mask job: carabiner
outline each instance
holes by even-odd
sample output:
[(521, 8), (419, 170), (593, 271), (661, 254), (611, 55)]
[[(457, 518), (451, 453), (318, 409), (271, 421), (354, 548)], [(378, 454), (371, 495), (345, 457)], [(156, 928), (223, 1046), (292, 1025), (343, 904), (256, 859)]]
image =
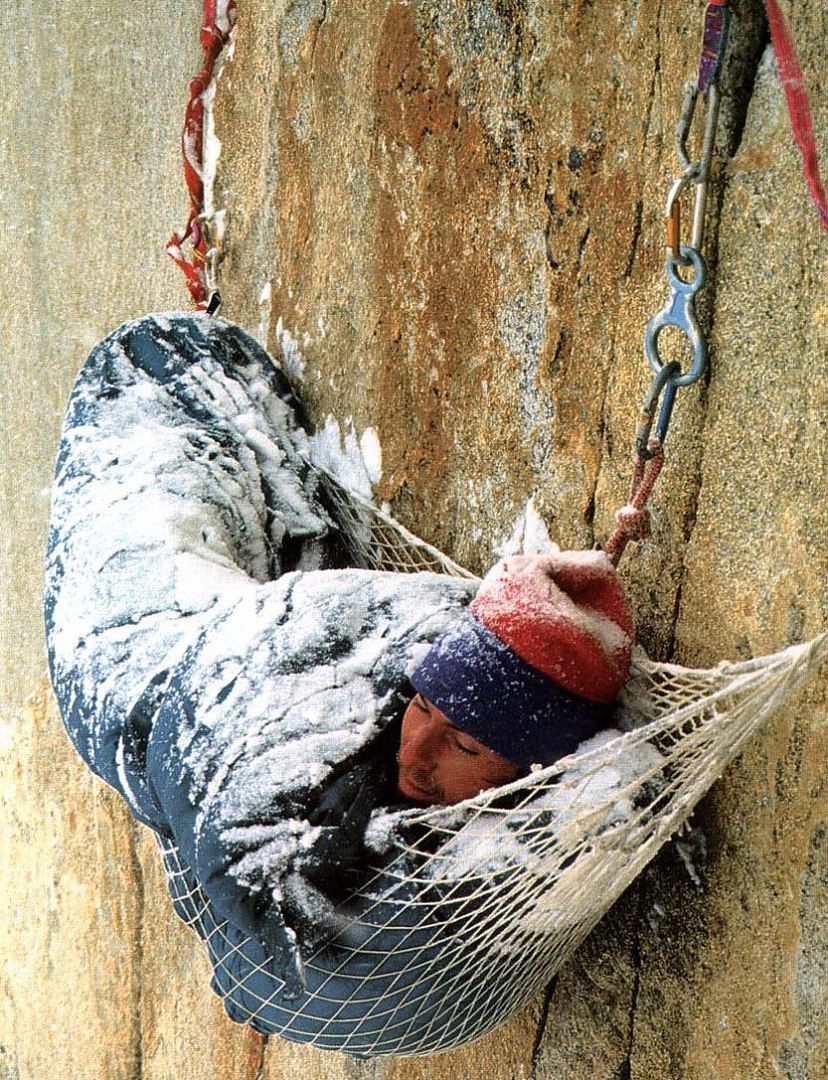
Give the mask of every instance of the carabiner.
[(664, 365), (657, 371), (643, 402), (635, 439), (636, 454), (642, 459), (649, 459), (652, 455), (649, 444), (654, 415), (660, 398), (663, 392), (664, 397), (659, 415), (656, 438), (662, 445), (668, 428), (677, 389), (672, 379), (682, 371), (678, 361), (671, 361)]
[(667, 220), (667, 246), (674, 261), (678, 263), (682, 262), (681, 251), (681, 205), (680, 198), (685, 188), (695, 181), (698, 165), (689, 162), (671, 187), (668, 193), (665, 210), (665, 216)]
[(706, 283), (707, 267), (704, 258), (693, 246), (682, 246), (680, 250), (683, 265), (693, 265), (694, 279), (686, 283), (676, 273), (677, 261), (668, 253), (666, 264), (666, 274), (671, 296), (668, 304), (658, 313), (650, 319), (645, 332), (645, 352), (651, 369), (658, 374), (666, 366), (658, 351), (658, 339), (661, 332), (666, 326), (672, 326), (682, 331), (690, 342), (693, 352), (693, 362), (689, 371), (671, 378), (671, 384), (677, 388), (694, 383), (703, 373), (707, 360), (707, 345), (696, 318), (694, 307), (694, 295)]
[(717, 83), (711, 82), (703, 92), (707, 100), (707, 107), (701, 151), (698, 162), (691, 162), (687, 150), (687, 143), (700, 91), (696, 83), (688, 82), (685, 86), (685, 95), (680, 118), (676, 133), (676, 153), (682, 168), (681, 173), (671, 187), (666, 200), (665, 216), (668, 220), (668, 244), (676, 261), (680, 261), (681, 244), (679, 234), (679, 198), (685, 187), (692, 183), (696, 185), (690, 246), (700, 251), (703, 241), (708, 182), (720, 106), (720, 94)]

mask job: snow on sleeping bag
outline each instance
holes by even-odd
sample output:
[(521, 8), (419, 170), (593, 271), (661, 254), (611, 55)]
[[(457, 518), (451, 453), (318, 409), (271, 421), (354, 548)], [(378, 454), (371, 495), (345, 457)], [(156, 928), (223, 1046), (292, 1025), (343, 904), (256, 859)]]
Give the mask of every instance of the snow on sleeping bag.
[(150, 316), (122, 326), (92, 352), (72, 392), (57, 460), (47, 561), (45, 616), (52, 681), (67, 730), (86, 763), (124, 796), (137, 819), (173, 840), (220, 918), (265, 943), (290, 993), (299, 993), (301, 964), (295, 939), (317, 941), (332, 910), (325, 891), (354, 852), (373, 804), (371, 778), (393, 761), (392, 731), (411, 693), (406, 680), (433, 640), (473, 595), (475, 583), (434, 574), (401, 574), (335, 567), (342, 543), (306, 459), (309, 445), (286, 380), (255, 341), (237, 327), (203, 315)]

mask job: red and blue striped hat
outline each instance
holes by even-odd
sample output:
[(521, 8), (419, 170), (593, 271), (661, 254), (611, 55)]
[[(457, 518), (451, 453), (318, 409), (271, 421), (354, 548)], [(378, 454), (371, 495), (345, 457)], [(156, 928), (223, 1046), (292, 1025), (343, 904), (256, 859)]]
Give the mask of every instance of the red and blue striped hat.
[(514, 557), (500, 563), (488, 574), (466, 613), (437, 639), (411, 678), (413, 686), (447, 716), (454, 725), (506, 759), (525, 769), (537, 764), (547, 765), (575, 750), (579, 744), (607, 726), (611, 706), (628, 676), (633, 636), (632, 619), (614, 567), (603, 551), (590, 551)]

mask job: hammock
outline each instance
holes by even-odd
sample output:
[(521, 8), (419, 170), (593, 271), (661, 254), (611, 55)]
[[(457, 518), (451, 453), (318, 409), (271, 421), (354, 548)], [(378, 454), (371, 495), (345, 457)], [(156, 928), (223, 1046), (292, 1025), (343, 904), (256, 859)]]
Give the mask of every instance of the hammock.
[[(802, 687), (828, 655), (828, 632), (811, 641), (765, 657), (702, 670), (654, 662), (637, 649), (615, 721), (622, 730), (611, 739), (500, 789), (485, 792), (458, 807), (420, 809), (389, 816), (380, 866), (343, 906), (343, 926), (337, 937), (305, 959), (306, 993), (298, 1009), (284, 999), (284, 983), (269, 970), (267, 950), (218, 917), (172, 842), (159, 838), (163, 863), (176, 913), (204, 939), (214, 968), (213, 985), (233, 1018), (264, 1032), (359, 1056), (424, 1055), (456, 1047), (483, 1036), (536, 996), (663, 844), (682, 827), (701, 798), (756, 731)], [(322, 478), (353, 554), (367, 568), (474, 576), (327, 473)]]

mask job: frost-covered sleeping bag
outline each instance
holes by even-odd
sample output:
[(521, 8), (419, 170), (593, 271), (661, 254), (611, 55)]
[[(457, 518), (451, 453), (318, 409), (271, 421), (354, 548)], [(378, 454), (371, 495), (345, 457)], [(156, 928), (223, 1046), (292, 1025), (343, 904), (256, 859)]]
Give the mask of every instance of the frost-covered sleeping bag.
[[(360, 826), (339, 813), (352, 807), (363, 828), (371, 806), (360, 805), (359, 782), (394, 758), (380, 736), (398, 720), (407, 698), (406, 676), (474, 590), (474, 583), (444, 576), (329, 568), (348, 556), (323, 501), (317, 475), (307, 466), (308, 446), (287, 382), (252, 338), (225, 321), (200, 315), (153, 316), (125, 324), (94, 350), (78, 379), (70, 401), (57, 461), (49, 542), (45, 612), (52, 681), (69, 734), (88, 765), (125, 797), (137, 819), (174, 841), (217, 911), (242, 930), (265, 940), (280, 958), (291, 989), (298, 990), (295, 935), (319, 936), (315, 926), (324, 916), (325, 859), (352, 847)], [(324, 803), (334, 780), (341, 790), (335, 811)]]
[[(478, 582), (430, 573), (404, 574), (349, 568), (350, 552), (310, 456), (309, 439), (285, 378), (255, 341), (232, 324), (202, 315), (168, 315), (127, 322), (94, 350), (77, 380), (68, 409), (56, 467), (48, 557), (45, 614), (52, 680), (68, 733), (88, 765), (125, 797), (135, 817), (159, 834), (175, 910), (202, 935), (214, 966), (213, 984), (230, 1016), (261, 1031), (357, 1054), (424, 1052), (482, 1034), (510, 1012), (509, 1000), (482, 987), (474, 965), (494, 955), (501, 985), (524, 986), (544, 942), (532, 920), (549, 886), (533, 862), (536, 845), (554, 843), (555, 821), (566, 828), (566, 810), (552, 797), (540, 816), (513, 814), (506, 833), (496, 806), (456, 834), (463, 807), (445, 809), (447, 829), (417, 829), (418, 810), (376, 807), (393, 800), (393, 770), (402, 713), (413, 692), (407, 679), (434, 640), (470, 603)], [(510, 945), (482, 939), (480, 929), (494, 910), (500, 918), (514, 903)], [(509, 899), (507, 884), (516, 876), (530, 886), (519, 901)], [(630, 779), (610, 769), (609, 790), (622, 790)], [(503, 798), (526, 799), (526, 780)]]

